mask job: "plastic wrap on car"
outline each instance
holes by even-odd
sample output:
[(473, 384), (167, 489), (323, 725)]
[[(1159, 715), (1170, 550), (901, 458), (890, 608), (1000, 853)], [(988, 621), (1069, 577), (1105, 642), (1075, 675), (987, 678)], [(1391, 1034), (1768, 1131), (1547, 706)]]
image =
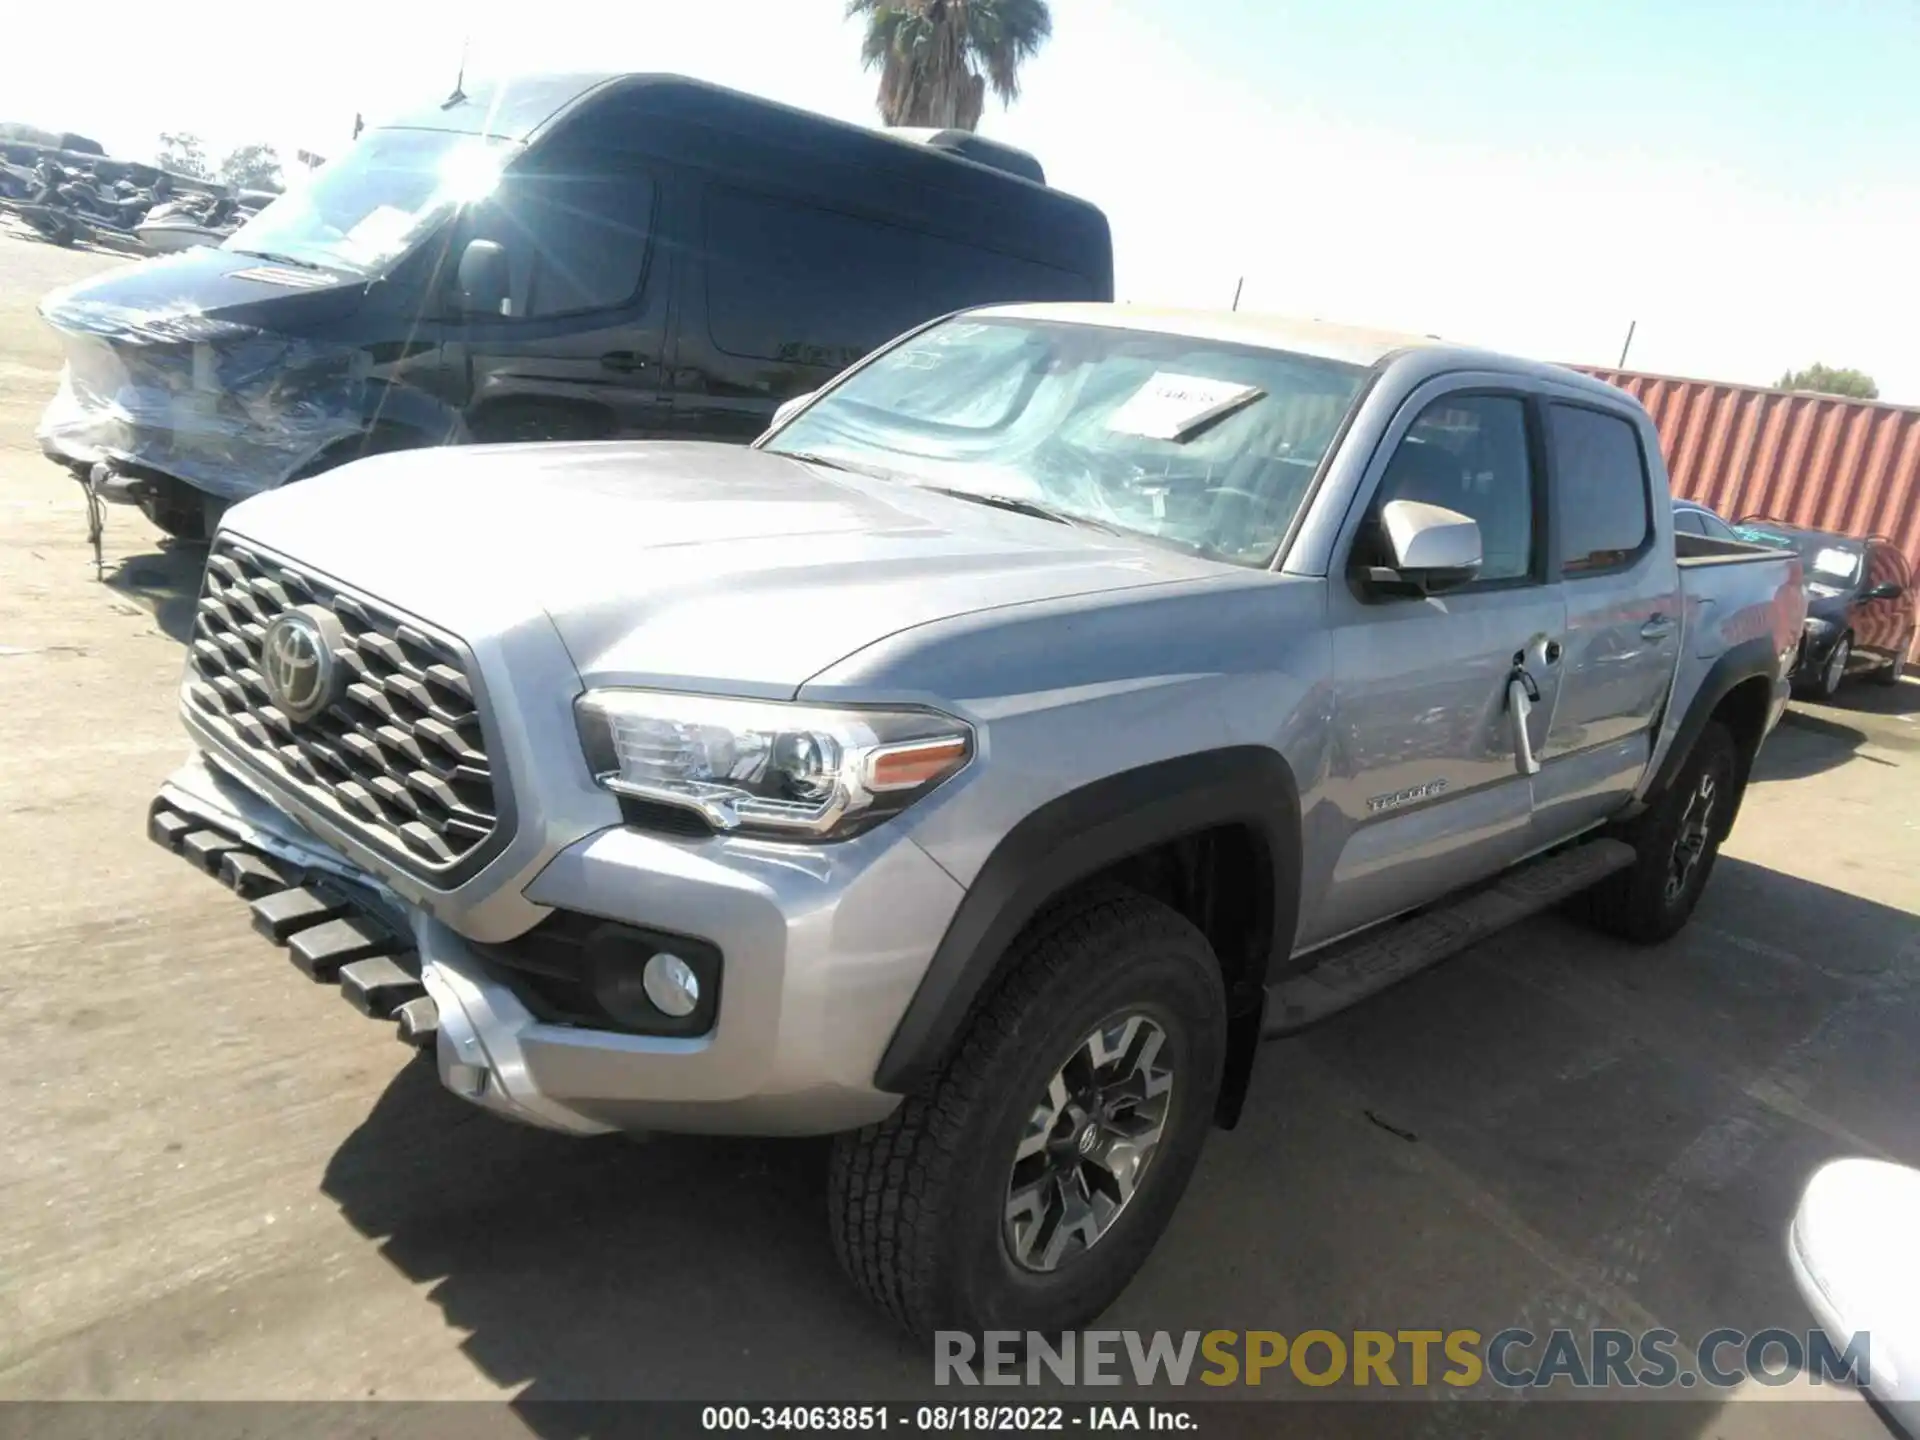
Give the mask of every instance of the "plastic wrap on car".
[(82, 300), (57, 292), (41, 303), (41, 314), (65, 341), (67, 363), (36, 433), (42, 448), (80, 466), (104, 461), (171, 475), (214, 495), (233, 501), (280, 485), (332, 445), (363, 430), (369, 359), (357, 346), (292, 338), (206, 315), (183, 301), (177, 308), (142, 310)]

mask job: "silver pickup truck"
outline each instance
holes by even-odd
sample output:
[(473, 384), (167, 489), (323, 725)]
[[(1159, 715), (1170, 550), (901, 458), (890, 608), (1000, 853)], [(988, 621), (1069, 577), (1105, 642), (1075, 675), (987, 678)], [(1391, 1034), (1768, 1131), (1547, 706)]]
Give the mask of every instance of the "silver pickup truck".
[(1567, 900), (1626, 938), (1658, 943), (1687, 921), (1781, 706), (1805, 611), (1796, 558), (1675, 532), (1655, 428), (1630, 396), (1566, 370), (1422, 340), (1254, 319), (1091, 305), (969, 311), (905, 335), (790, 411), (751, 450), (678, 443), (476, 447), (378, 456), (232, 508), (212, 544), (181, 700), (198, 753), (154, 799), (152, 837), (232, 886), (301, 969), (431, 1053), (448, 1088), (497, 1114), (561, 1130), (834, 1134), (829, 1229), (853, 1281), (907, 1328), (1069, 1329), (1114, 1300), (1166, 1226), (1210, 1129), (1237, 1119), (1261, 1038), (1309, 1024), (1531, 911)]

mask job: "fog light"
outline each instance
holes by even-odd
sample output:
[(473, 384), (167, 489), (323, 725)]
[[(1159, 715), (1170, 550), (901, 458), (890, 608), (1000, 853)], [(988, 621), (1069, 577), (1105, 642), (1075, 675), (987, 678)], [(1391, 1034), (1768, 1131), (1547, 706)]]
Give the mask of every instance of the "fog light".
[(643, 986), (648, 999), (664, 1014), (677, 1019), (691, 1015), (700, 1002), (700, 987), (698, 978), (691, 966), (677, 955), (664, 952), (653, 955), (643, 969)]

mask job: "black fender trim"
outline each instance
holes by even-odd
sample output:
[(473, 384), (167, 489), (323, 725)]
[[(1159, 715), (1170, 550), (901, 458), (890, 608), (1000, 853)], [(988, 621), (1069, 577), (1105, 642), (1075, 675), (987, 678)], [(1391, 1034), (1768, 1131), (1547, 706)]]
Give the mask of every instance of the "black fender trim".
[(1245, 825), (1262, 850), (1260, 870), (1271, 877), (1259, 902), (1250, 953), (1222, 959), (1233, 969), (1228, 1003), (1235, 1014), (1260, 1005), (1272, 956), (1290, 951), (1298, 918), (1300, 818), (1298, 792), (1292, 772), (1277, 751), (1242, 745), (1159, 762), (1101, 779), (1040, 806), (1003, 837), (967, 890), (875, 1072), (876, 1088), (897, 1094), (916, 1090), (936, 1074), (1010, 943), (1049, 899), (1119, 861), (1186, 835), (1230, 824)]
[(1710, 668), (1691, 701), (1651, 787), (1647, 793), (1649, 798), (1664, 792), (1673, 781), (1721, 702), (1740, 684), (1756, 679), (1766, 679), (1770, 688), (1779, 670), (1779, 660), (1769, 637), (1753, 637), (1726, 650)]

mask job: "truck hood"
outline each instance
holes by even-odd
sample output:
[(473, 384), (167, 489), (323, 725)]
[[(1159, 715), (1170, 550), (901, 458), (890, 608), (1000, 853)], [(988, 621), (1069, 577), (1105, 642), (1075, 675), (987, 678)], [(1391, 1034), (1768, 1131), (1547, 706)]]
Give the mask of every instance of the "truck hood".
[(986, 609), (1097, 592), (1231, 578), (1233, 568), (1156, 545), (1009, 513), (907, 484), (838, 472), (758, 450), (693, 443), (596, 443), (460, 447), (379, 456), (250, 500), (230, 511), (224, 527), (471, 640), (551, 619), (587, 685), (649, 685), (786, 698), (820, 670), (883, 637), (930, 622)]

